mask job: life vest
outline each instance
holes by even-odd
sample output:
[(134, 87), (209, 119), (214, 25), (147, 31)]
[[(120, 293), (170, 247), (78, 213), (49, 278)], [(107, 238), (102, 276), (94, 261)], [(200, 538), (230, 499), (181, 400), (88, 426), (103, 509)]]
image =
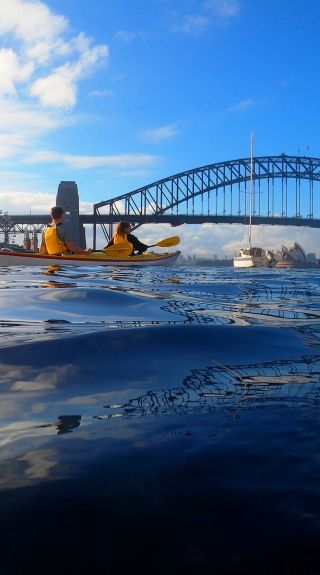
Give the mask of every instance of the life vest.
[(68, 252), (68, 248), (66, 244), (59, 238), (56, 225), (48, 225), (45, 230), (44, 235), (46, 247), (47, 251), (49, 255), (60, 254)]
[(121, 235), (115, 234), (113, 237), (113, 245), (122, 244), (122, 245), (127, 244), (129, 250), (129, 247), (132, 252), (133, 250), (133, 244), (127, 240), (127, 234)]

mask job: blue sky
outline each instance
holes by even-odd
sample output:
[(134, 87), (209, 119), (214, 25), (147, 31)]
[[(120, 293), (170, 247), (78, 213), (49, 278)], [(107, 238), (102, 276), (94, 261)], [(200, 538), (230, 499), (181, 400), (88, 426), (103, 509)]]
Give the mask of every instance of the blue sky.
[[(75, 180), (78, 184), (82, 211), (92, 212), (92, 203), (127, 192), (178, 172), (210, 163), (250, 156), (250, 130), (255, 130), (255, 155), (287, 153), (320, 157), (319, 116), (320, 83), (318, 70), (320, 5), (317, 0), (302, 1), (205, 0), (92, 0), (88, 3), (77, 0), (52, 0), (48, 1), (0, 0), (0, 207), (10, 213), (47, 212), (54, 203), (57, 186), (61, 180)], [(243, 243), (246, 233), (244, 226), (183, 226), (178, 230), (187, 252), (230, 254)], [(266, 227), (254, 231), (266, 247), (274, 248), (297, 239), (310, 251), (318, 251), (317, 231)], [(144, 227), (139, 230), (140, 239), (158, 239), (172, 234), (172, 227)]]

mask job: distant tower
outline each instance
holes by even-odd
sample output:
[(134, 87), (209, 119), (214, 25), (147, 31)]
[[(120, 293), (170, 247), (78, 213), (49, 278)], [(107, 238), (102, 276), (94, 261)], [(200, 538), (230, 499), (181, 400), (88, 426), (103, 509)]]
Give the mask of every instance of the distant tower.
[(79, 211), (79, 197), (77, 185), (74, 181), (62, 181), (59, 185), (56, 200), (56, 205), (62, 207), (65, 213), (65, 223), (72, 239), (82, 248), (86, 248), (85, 228), (80, 224)]

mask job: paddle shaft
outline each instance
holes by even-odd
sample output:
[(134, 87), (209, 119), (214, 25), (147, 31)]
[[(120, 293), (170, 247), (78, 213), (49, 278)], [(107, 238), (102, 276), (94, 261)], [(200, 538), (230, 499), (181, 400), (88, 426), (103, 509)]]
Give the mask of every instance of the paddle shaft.
[[(179, 236), (172, 236), (174, 237), (167, 238), (156, 243), (148, 246), (147, 245), (145, 249), (149, 249), (149, 248), (158, 246), (161, 247), (170, 247), (176, 245), (180, 242), (180, 240)], [(107, 247), (103, 248), (103, 251), (115, 251), (128, 250), (128, 243), (126, 242), (125, 242), (117, 244), (113, 244)], [(140, 249), (139, 243), (136, 248), (138, 250)], [(141, 245), (141, 251), (143, 251), (142, 246), (144, 245)]]

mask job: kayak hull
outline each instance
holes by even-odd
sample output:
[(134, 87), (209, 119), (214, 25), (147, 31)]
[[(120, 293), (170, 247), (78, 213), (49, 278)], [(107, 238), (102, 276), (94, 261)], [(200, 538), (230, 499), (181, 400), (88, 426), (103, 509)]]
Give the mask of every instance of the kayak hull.
[(15, 266), (45, 266), (50, 265), (95, 266), (115, 266), (128, 267), (137, 266), (141, 267), (150, 266), (171, 266), (176, 262), (181, 252), (180, 251), (163, 254), (148, 253), (137, 256), (129, 257), (131, 256), (124, 257), (108, 256), (99, 252), (88, 255), (66, 255), (56, 256), (36, 253), (10, 252), (5, 250), (0, 252), (0, 267)]

